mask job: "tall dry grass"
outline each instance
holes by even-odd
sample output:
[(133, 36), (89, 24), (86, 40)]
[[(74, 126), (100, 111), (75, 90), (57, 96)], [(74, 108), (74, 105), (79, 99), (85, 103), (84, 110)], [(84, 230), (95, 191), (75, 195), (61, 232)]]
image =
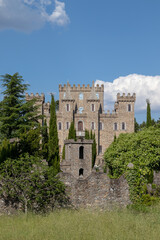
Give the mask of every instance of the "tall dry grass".
[(23, 215), (11, 216), (0, 216), (0, 240), (144, 240), (156, 240), (160, 239), (160, 207), (150, 208), (148, 212), (144, 213), (140, 213), (126, 209), (118, 209), (110, 211), (108, 210), (72, 210), (62, 210), (56, 211), (46, 216), (29, 214), (28, 216)]

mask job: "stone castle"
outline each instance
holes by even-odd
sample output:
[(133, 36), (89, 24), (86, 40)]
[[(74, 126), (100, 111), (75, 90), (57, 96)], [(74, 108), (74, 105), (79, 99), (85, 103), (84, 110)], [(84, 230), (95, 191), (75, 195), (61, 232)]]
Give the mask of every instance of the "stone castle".
[[(59, 141), (59, 150), (61, 155), (64, 143), (65, 145), (65, 159), (61, 163), (61, 172), (59, 173), (60, 179), (66, 184), (71, 201), (74, 206), (104, 206), (110, 203), (117, 203), (121, 205), (126, 205), (130, 203), (129, 192), (129, 187), (125, 178), (122, 176), (118, 179), (110, 179), (104, 171), (102, 166), (103, 160), (103, 154), (106, 148), (108, 148), (114, 139), (114, 136), (118, 137), (119, 133), (129, 133), (134, 132), (134, 105), (136, 98), (136, 94), (130, 95), (124, 95), (117, 94), (117, 101), (115, 102), (114, 109), (111, 113), (108, 110), (106, 114), (104, 111), (104, 86), (95, 86), (93, 81), (92, 86), (88, 85), (78, 86), (68, 84), (63, 86), (59, 85), (59, 109), (57, 112), (57, 125)], [(36, 97), (36, 104), (38, 105), (39, 113), (44, 115), (47, 121), (47, 125), (49, 125), (50, 113), (50, 103), (45, 103), (45, 98), (44, 94), (30, 95), (26, 94), (26, 100), (30, 100)], [(86, 129), (90, 131), (92, 130), (95, 134), (97, 146), (97, 157), (95, 167), (92, 169), (92, 146), (93, 140), (87, 140), (84, 138)], [(77, 142), (72, 139), (67, 140), (70, 125), (73, 120), (76, 128)]]
[[(115, 103), (113, 112), (108, 111), (105, 114), (104, 109), (104, 85), (98, 86), (100, 85), (94, 86), (94, 81), (92, 86), (88, 85), (87, 86), (83, 85), (82, 88), (80, 85), (71, 87), (69, 83), (63, 86), (59, 85), (59, 109), (57, 112), (57, 125), (59, 141), (59, 150), (61, 155), (62, 153), (63, 145), (68, 136), (68, 133), (71, 122), (74, 121), (76, 130), (77, 137), (83, 137), (85, 134), (85, 129), (91, 130), (95, 133), (97, 146), (97, 155), (102, 156), (106, 148), (112, 143), (115, 135), (117, 138), (120, 133), (129, 133), (134, 132), (134, 105), (136, 98), (135, 94), (132, 95), (128, 94), (129, 95), (122, 94), (124, 95), (117, 94), (117, 100)], [(39, 95), (39, 94), (34, 95), (32, 94), (30, 95), (26, 94), (26, 99), (30, 100), (36, 97), (37, 103), (39, 106), (39, 113), (45, 115), (47, 121), (47, 125), (49, 125), (50, 113), (50, 103), (45, 103), (45, 98), (44, 94)]]

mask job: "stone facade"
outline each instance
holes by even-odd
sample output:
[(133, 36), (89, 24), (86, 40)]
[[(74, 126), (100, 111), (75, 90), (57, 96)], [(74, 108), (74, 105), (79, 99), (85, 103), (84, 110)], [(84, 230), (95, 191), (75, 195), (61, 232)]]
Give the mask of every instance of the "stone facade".
[(73, 205), (77, 207), (96, 206), (104, 207), (114, 203), (115, 204), (126, 206), (130, 203), (129, 194), (129, 187), (124, 177), (122, 176), (118, 179), (110, 179), (104, 172), (102, 168), (98, 169), (94, 168), (92, 170), (92, 142), (93, 141), (89, 140), (80, 139), (76, 141), (72, 140), (65, 140), (65, 159), (61, 163), (61, 168), (62, 172), (59, 174), (60, 178), (64, 183), (66, 185), (68, 194)]
[[(64, 142), (67, 138), (70, 125), (72, 121), (74, 121), (78, 137), (84, 136), (86, 129), (90, 131), (91, 129), (95, 133), (97, 146), (97, 155), (102, 156), (106, 148), (111, 144), (116, 134), (117, 138), (120, 133), (129, 133), (134, 132), (134, 105), (136, 98), (136, 94), (130, 95), (131, 94), (126, 95), (124, 94), (121, 96), (118, 92), (117, 97), (117, 101), (115, 102), (114, 109), (111, 114), (108, 110), (106, 114), (104, 111), (104, 85), (98, 86), (100, 85), (94, 86), (94, 81), (92, 86), (88, 85), (87, 86), (83, 85), (82, 88), (80, 85), (71, 87), (69, 83), (63, 86), (59, 85), (59, 111), (57, 111), (57, 125), (59, 141), (60, 155), (62, 152)], [(26, 99), (29, 100), (36, 98), (39, 106), (39, 112), (45, 115), (49, 126), (50, 111), (50, 107), (49, 103), (45, 103), (45, 98), (44, 94), (40, 95), (36, 94), (35, 96), (32, 94), (30, 95), (26, 94)]]

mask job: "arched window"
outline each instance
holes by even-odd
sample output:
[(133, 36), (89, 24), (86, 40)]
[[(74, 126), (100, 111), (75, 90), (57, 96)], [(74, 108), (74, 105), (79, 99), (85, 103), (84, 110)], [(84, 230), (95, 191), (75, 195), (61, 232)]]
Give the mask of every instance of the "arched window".
[(79, 171), (79, 176), (83, 176), (83, 172), (84, 172), (83, 168), (80, 168)]
[(84, 122), (80, 121), (78, 123), (78, 131), (83, 131), (83, 123)]
[(84, 147), (82, 146), (80, 147), (79, 148), (79, 159), (83, 159), (84, 157)]
[(62, 128), (61, 122), (59, 122), (58, 125), (58, 130), (61, 130)]

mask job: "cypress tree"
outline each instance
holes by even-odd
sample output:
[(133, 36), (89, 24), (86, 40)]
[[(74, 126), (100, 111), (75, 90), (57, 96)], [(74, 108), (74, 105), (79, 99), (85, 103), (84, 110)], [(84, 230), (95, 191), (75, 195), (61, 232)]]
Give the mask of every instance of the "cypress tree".
[(74, 122), (72, 121), (70, 126), (68, 135), (68, 139), (74, 139), (76, 142), (76, 131), (74, 126)]
[(96, 158), (97, 151), (96, 150), (96, 145), (95, 132), (92, 137), (93, 141), (92, 148), (92, 167), (94, 167)]
[(65, 160), (65, 143), (63, 146), (62, 156), (62, 160)]
[(89, 132), (86, 128), (85, 131), (85, 139), (89, 139)]
[(42, 154), (43, 158), (47, 160), (48, 158), (48, 136), (47, 125), (46, 120), (45, 118), (44, 125), (42, 127)]
[(149, 99), (146, 100), (147, 104), (147, 119), (146, 126), (147, 128), (151, 126), (152, 125), (151, 116), (150, 102)]
[(60, 170), (60, 162), (59, 151), (58, 138), (57, 125), (56, 114), (56, 110), (54, 97), (52, 94), (51, 99), (50, 114), (49, 131), (49, 158), (48, 160), (49, 166), (53, 166), (54, 172), (54, 174), (57, 174)]

